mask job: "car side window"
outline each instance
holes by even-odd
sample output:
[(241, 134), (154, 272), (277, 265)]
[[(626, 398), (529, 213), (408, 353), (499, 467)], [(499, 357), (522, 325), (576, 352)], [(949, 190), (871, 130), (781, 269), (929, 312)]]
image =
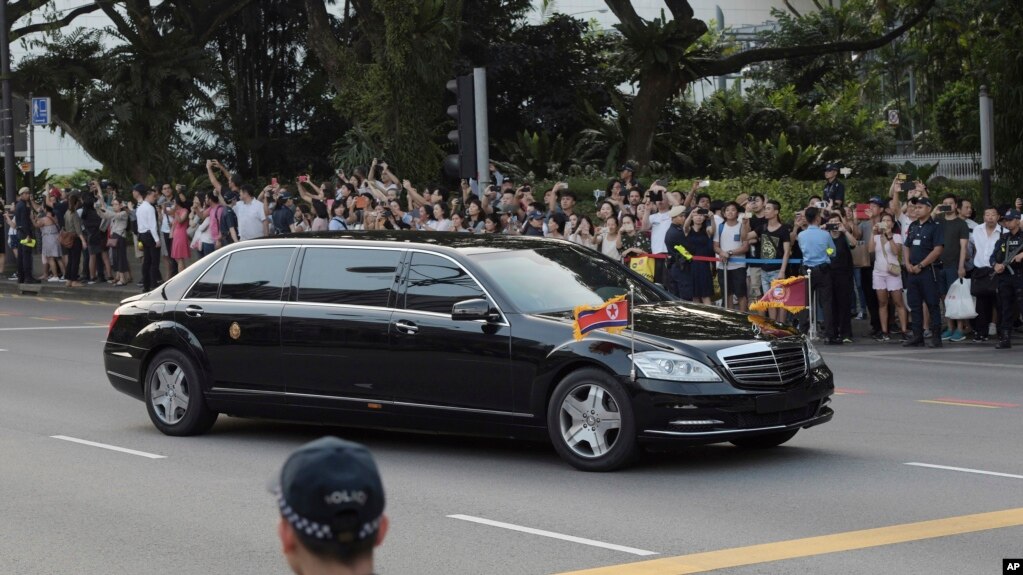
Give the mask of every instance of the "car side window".
[(303, 259), (298, 288), (298, 301), (307, 302), (387, 307), (402, 253), (397, 250), (372, 250), (341, 248), (307, 248)]
[(289, 264), (295, 249), (289, 247), (243, 250), (232, 254), (225, 273), (220, 292), (220, 299), (280, 301)]
[(405, 309), (450, 314), (454, 303), (470, 299), (486, 298), (484, 291), (459, 265), (447, 259), (431, 254), (416, 252), (413, 256), (409, 272), (405, 294)]
[(194, 285), (186, 296), (186, 299), (217, 299), (220, 287), (230, 256), (220, 259), (217, 263), (210, 267)]

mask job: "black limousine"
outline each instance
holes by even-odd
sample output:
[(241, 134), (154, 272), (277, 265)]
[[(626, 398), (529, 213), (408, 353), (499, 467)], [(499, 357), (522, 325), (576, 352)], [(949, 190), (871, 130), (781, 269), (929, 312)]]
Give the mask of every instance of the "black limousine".
[[(424, 232), (340, 232), (286, 236), (232, 244), (202, 259), (155, 290), (124, 300), (113, 316), (103, 352), (106, 373), (113, 387), (144, 402), (154, 426), (167, 435), (198, 435), (210, 429), (219, 414), (356, 426), (550, 440), (562, 458), (582, 470), (610, 470), (629, 464), (643, 445), (659, 442), (694, 444), (729, 442), (740, 447), (763, 448), (784, 444), (800, 430), (832, 419), (833, 375), (811, 343), (798, 333), (761, 318), (675, 300), (661, 288), (598, 252), (561, 240)], [(573, 337), (573, 309), (628, 293), (632, 287), (634, 333), (593, 332), (577, 342)]]

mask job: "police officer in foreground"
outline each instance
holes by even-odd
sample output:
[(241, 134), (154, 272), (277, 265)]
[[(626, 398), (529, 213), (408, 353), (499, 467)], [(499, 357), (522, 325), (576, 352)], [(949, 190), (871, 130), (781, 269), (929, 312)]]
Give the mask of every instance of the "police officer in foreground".
[(1001, 218), (1001, 224), (1008, 232), (997, 241), (991, 260), (998, 282), (998, 297), (1000, 326), (999, 333), (999, 342), (995, 345), (996, 349), (1011, 349), (1011, 336), (1015, 317), (1012, 304), (1016, 303), (1019, 309), (1023, 309), (1023, 229), (1021, 229), (1020, 212), (1014, 209), (1008, 209)]
[(924, 345), (923, 303), (929, 307), (931, 338), (926, 341), (927, 347), (941, 347), (941, 314), (939, 300), (939, 271), (936, 266), (943, 250), (944, 242), (941, 226), (931, 218), (932, 202), (928, 197), (917, 197), (910, 200), (909, 207), (910, 214), (914, 219), (908, 228), (903, 247), (903, 258), (908, 276), (907, 289), (913, 327), (913, 337), (903, 343), (903, 347), (918, 347)]
[(299, 575), (315, 574), (366, 575), (373, 573), (373, 549), (382, 542), (388, 528), (388, 517), (384, 514), (385, 500), (381, 479), (373, 458), (365, 446), (333, 437), (324, 437), (300, 447), (288, 457), (280, 473), (279, 481), (272, 491), (276, 495), (281, 517), (278, 530), (284, 556), (292, 570)]
[(802, 254), (801, 276), (810, 273), (810, 286), (818, 304), (822, 309), (824, 317), (825, 344), (841, 344), (842, 340), (836, 336), (832, 301), (833, 295), (831, 276), (831, 259), (835, 252), (835, 244), (831, 234), (820, 228), (821, 211), (815, 207), (809, 207), (803, 212), (809, 227), (798, 234), (797, 241)]

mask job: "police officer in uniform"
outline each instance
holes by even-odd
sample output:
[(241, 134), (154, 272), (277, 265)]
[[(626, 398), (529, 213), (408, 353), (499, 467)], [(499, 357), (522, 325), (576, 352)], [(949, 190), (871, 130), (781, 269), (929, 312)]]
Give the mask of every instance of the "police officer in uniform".
[(1014, 321), (1013, 304), (1017, 305), (1018, 309), (1023, 309), (1023, 232), (1020, 221), (1021, 215), (1016, 209), (1009, 209), (1002, 217), (1002, 224), (1009, 232), (1002, 235), (996, 244), (991, 260), (998, 282), (998, 297), (1000, 325), (999, 334), (1000, 338), (995, 349), (1011, 349), (1011, 335)]
[(909, 226), (903, 248), (903, 259), (906, 263), (908, 298), (908, 303), (911, 309), (913, 328), (913, 337), (903, 343), (903, 347), (918, 347), (924, 345), (923, 304), (928, 306), (930, 317), (930, 329), (932, 336), (926, 343), (927, 347), (942, 347), (938, 278), (940, 273), (936, 266), (944, 247), (944, 240), (941, 226), (931, 218), (932, 202), (928, 197), (918, 197), (910, 200), (909, 208), (915, 220)]
[(833, 208), (838, 209), (844, 206), (845, 192), (844, 184), (838, 180), (839, 168), (837, 164), (832, 163), (825, 166), (825, 177), (826, 181), (823, 190), (823, 200), (832, 203)]
[(813, 297), (823, 310), (825, 338), (824, 342), (828, 344), (841, 344), (842, 340), (835, 336), (831, 274), (831, 259), (835, 253), (835, 243), (830, 233), (819, 228), (821, 213), (817, 207), (809, 207), (803, 212), (809, 226), (797, 236), (797, 240), (802, 256), (802, 265), (800, 269), (800, 275), (810, 274), (810, 282)]

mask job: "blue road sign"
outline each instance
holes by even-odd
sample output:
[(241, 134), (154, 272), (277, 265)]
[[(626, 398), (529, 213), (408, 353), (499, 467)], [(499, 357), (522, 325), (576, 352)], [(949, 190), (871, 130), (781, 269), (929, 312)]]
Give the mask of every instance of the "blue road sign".
[(34, 125), (48, 125), (51, 123), (50, 104), (50, 98), (46, 97), (32, 97), (31, 122)]

